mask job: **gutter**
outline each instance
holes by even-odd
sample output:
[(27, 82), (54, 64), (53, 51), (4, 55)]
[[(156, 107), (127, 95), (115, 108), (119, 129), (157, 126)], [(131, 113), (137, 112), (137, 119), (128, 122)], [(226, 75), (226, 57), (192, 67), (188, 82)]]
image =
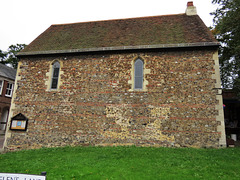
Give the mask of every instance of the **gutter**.
[(135, 50), (148, 49), (162, 49), (177, 48), (181, 48), (200, 47), (219, 47), (221, 43), (217, 42), (200, 42), (198, 43), (188, 43), (170, 44), (166, 44), (148, 45), (128, 46), (122, 46), (108, 47), (88, 48), (75, 49), (63, 50), (59, 50), (39, 51), (34, 51), (24, 52), (20, 52), (15, 55), (18, 57), (24, 56), (39, 55), (46, 55), (65, 54), (78, 53), (91, 52), (95, 52), (114, 51)]

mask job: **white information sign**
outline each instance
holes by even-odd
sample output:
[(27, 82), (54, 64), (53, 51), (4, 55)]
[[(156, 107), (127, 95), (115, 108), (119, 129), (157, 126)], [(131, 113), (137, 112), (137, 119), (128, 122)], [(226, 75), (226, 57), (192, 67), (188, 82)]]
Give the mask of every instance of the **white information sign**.
[(46, 180), (46, 176), (36, 175), (21, 174), (5, 173), (0, 173), (0, 180)]

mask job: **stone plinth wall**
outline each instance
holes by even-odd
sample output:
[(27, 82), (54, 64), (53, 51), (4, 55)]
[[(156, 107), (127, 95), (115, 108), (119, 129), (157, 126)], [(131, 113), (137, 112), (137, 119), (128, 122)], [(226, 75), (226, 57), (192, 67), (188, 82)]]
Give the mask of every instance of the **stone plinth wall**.
[[(4, 148), (16, 148), (23, 149), (72, 145), (122, 145), (184, 147), (218, 147), (221, 134), (216, 128), (221, 124), (217, 118), (219, 111), (216, 107), (219, 103), (216, 97), (216, 79), (212, 78), (215, 73), (213, 56), (216, 50), (154, 52), (88, 55), (22, 58), (19, 65), (11, 116), (21, 113), (29, 119), (27, 132), (20, 132), (8, 130), (7, 140)], [(148, 70), (143, 80), (148, 82), (145, 89), (136, 91), (132, 89), (133, 61), (140, 57), (144, 62), (144, 68)], [(58, 90), (48, 90), (50, 66), (56, 59), (61, 63), (60, 76), (60, 85)]]

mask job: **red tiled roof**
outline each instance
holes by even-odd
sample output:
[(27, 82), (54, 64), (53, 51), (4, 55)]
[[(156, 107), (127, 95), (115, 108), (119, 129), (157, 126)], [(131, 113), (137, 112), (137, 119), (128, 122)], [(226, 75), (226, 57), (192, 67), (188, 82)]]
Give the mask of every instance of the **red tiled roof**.
[(124, 19), (100, 21), (76, 23), (68, 24), (52, 25), (21, 52), (48, 51), (69, 50), (73, 50), (87, 48), (120, 47), (123, 46), (136, 46), (149, 45), (170, 44), (193, 43), (217, 42), (209, 30), (201, 20), (198, 15), (188, 16), (185, 14), (179, 14), (175, 15), (170, 15), (146, 17)]

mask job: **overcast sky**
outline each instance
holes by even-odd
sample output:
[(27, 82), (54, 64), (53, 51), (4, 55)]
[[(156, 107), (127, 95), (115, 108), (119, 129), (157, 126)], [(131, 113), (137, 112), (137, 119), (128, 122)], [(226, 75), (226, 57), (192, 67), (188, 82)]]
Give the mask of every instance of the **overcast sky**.
[[(58, 24), (90, 21), (114, 19), (149, 16), (185, 13), (187, 2), (191, 0), (0, 0), (0, 49), (6, 51), (10, 45), (17, 44), (28, 44), (44, 31), (52, 24)], [(213, 17), (209, 13), (214, 11), (216, 9), (216, 5), (212, 5), (211, 0), (193, 0), (194, 5), (196, 6), (198, 15), (200, 16), (207, 26), (211, 26)]]

